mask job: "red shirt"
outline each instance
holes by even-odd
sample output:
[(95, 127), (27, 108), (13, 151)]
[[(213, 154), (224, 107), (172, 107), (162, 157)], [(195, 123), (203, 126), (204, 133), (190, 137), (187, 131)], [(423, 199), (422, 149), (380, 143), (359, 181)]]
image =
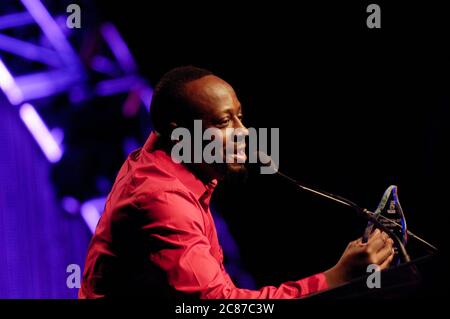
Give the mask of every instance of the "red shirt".
[(209, 207), (209, 200), (218, 181), (214, 180), (205, 185), (183, 165), (173, 162), (169, 154), (153, 148), (157, 136), (152, 133), (143, 148), (131, 153), (119, 172), (89, 247), (79, 298), (149, 296), (159, 298), (169, 298), (190, 296), (200, 298), (297, 298), (328, 288), (324, 274), (318, 274), (301, 280), (284, 283), (277, 287), (267, 286), (255, 291), (237, 288), (234, 284), (224, 268), (222, 250), (218, 240), (215, 226)]

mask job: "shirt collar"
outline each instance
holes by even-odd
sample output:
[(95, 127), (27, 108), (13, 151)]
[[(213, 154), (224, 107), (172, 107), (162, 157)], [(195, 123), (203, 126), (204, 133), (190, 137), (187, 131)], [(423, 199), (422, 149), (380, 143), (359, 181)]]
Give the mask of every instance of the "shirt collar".
[(208, 202), (211, 195), (218, 182), (216, 178), (205, 184), (201, 180), (196, 177), (194, 173), (181, 163), (174, 162), (169, 154), (165, 151), (158, 148), (158, 133), (152, 132), (149, 136), (143, 148), (146, 154), (153, 154), (154, 157), (162, 167), (162, 168), (182, 182), (190, 191), (192, 191), (198, 200), (203, 197), (204, 199), (207, 198)]

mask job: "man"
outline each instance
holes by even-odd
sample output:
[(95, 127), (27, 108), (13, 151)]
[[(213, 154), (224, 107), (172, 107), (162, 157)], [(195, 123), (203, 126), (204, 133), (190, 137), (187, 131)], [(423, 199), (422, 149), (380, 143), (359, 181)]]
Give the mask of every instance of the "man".
[[(180, 67), (172, 70), (163, 76), (155, 89), (151, 107), (151, 117), (155, 131), (149, 137), (143, 148), (131, 153), (119, 172), (89, 248), (82, 284), (79, 294), (81, 298), (148, 296), (158, 298), (194, 297), (201, 298), (297, 298), (342, 284), (364, 272), (368, 264), (378, 264), (382, 269), (387, 268), (393, 257), (392, 241), (387, 235), (376, 230), (365, 245), (359, 240), (350, 243), (336, 266), (322, 273), (303, 279), (284, 283), (277, 287), (269, 286), (253, 291), (236, 287), (223, 267), (223, 256), (209, 207), (210, 198), (216, 184), (228, 174), (242, 174), (245, 170), (245, 143), (238, 137), (238, 142), (230, 141), (227, 128), (235, 129), (243, 136), (249, 133), (242, 122), (242, 109), (234, 91), (230, 85), (207, 70), (191, 67)], [(195, 119), (202, 119), (203, 129), (214, 128), (223, 133), (223, 148), (221, 152), (225, 159), (230, 143), (233, 150), (230, 163), (176, 163), (171, 156), (171, 150), (179, 141), (171, 138), (174, 129), (184, 127), (192, 130)]]

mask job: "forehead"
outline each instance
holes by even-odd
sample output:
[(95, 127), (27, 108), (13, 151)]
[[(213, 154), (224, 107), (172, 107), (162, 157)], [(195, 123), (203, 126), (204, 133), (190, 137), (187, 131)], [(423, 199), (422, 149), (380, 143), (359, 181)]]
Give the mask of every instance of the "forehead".
[(212, 113), (221, 112), (231, 108), (237, 108), (240, 104), (232, 87), (225, 81), (213, 75), (210, 75), (187, 83), (185, 87), (185, 92), (194, 108), (200, 113)]

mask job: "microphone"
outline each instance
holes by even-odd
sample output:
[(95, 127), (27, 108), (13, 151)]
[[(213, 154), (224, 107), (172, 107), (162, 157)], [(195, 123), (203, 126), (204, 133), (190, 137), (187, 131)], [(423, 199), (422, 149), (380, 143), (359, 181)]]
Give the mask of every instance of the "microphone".
[[(410, 258), (403, 244), (396, 234), (395, 234), (383, 224), (378, 219), (374, 217), (374, 213), (365, 208), (361, 207), (355, 203), (343, 197), (311, 187), (301, 183), (278, 170), (278, 165), (272, 161), (271, 157), (262, 151), (257, 151), (256, 153), (259, 164), (268, 168), (273, 173), (287, 181), (295, 186), (300, 190), (308, 192), (335, 202), (353, 209), (361, 216), (365, 219), (373, 223), (377, 227), (389, 235), (397, 245), (402, 255), (404, 262), (410, 262)], [(436, 252), (439, 250), (437, 248), (415, 234), (408, 230), (408, 235), (418, 240)], [(401, 228), (401, 225), (381, 215), (379, 217), (392, 223)]]

